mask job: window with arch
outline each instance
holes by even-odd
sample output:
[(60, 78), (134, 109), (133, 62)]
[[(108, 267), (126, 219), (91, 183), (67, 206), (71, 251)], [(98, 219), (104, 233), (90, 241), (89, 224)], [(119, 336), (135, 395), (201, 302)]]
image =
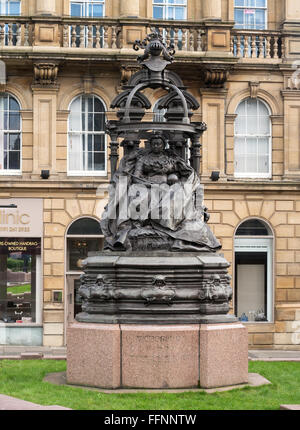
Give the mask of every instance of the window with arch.
[(234, 172), (236, 177), (255, 178), (271, 178), (271, 128), (270, 111), (266, 103), (258, 99), (247, 98), (239, 104), (236, 111), (234, 147)]
[(104, 238), (102, 232), (99, 221), (93, 218), (85, 217), (76, 220), (72, 223), (67, 232), (67, 249), (68, 257), (67, 272), (74, 271), (78, 271), (82, 270), (81, 264), (83, 259), (88, 256), (88, 252), (95, 251), (99, 251), (103, 249)]
[(179, 20), (185, 20), (187, 17), (187, 0), (153, 0), (153, 19)]
[(73, 100), (70, 106), (69, 125), (68, 160), (68, 175), (106, 175), (106, 148), (105, 125), (105, 107), (100, 98), (94, 95), (82, 95)]
[(21, 0), (1, 0), (0, 3), (0, 15), (4, 15), (19, 16), (21, 13)]
[(66, 266), (66, 293), (68, 297), (67, 306), (67, 317), (69, 321), (73, 321), (76, 315), (81, 312), (82, 298), (79, 296), (78, 291), (81, 283), (80, 280), (80, 276), (82, 272), (82, 262), (87, 257), (89, 252), (95, 252), (103, 250), (104, 238), (100, 225), (99, 220), (91, 217), (84, 217), (76, 220), (70, 225), (67, 231), (66, 238), (67, 259)]
[(9, 94), (0, 95), (0, 174), (21, 174), (21, 123), (20, 106), (17, 100)]
[(242, 321), (257, 322), (269, 322), (273, 320), (273, 234), (271, 228), (262, 220), (254, 218), (244, 221), (238, 228), (235, 235), (235, 313)]
[(253, 29), (262, 30), (267, 29), (267, 0), (234, 0), (234, 11), (235, 27), (239, 29)]

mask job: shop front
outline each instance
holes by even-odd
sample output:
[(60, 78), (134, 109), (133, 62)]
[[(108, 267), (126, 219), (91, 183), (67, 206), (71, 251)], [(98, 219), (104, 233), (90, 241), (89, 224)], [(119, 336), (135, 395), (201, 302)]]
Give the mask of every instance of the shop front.
[(14, 199), (4, 200), (0, 199), (0, 345), (28, 345), (35, 346), (42, 345), (43, 339), (42, 314), (42, 266), (41, 262), (42, 254), (43, 210), (43, 199)]

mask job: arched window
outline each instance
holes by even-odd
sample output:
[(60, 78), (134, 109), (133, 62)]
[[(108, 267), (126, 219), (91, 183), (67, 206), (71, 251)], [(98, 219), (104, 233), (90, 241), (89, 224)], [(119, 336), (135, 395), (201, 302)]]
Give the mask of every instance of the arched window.
[(248, 219), (241, 224), (236, 231), (235, 240), (235, 311), (237, 316), (243, 321), (256, 322), (272, 321), (273, 317), (273, 234), (271, 229), (264, 221), (257, 219)]
[(271, 177), (271, 128), (270, 113), (269, 109), (265, 103), (258, 99), (248, 98), (240, 103), (236, 111), (234, 149), (235, 173), (235, 177), (263, 178), (267, 178)]
[(15, 98), (8, 94), (0, 95), (0, 174), (21, 174), (21, 122), (20, 107), (18, 102)]
[(105, 126), (105, 108), (103, 103), (97, 96), (91, 95), (77, 97), (70, 105), (69, 128), (68, 161), (68, 175), (96, 175), (100, 176), (106, 174), (106, 140), (104, 128)]
[(66, 274), (66, 294), (68, 297), (67, 307), (68, 305), (67, 316), (69, 322), (73, 321), (77, 313), (81, 312), (82, 299), (79, 295), (78, 292), (80, 285), (80, 275), (82, 272), (82, 262), (87, 257), (89, 252), (95, 252), (103, 250), (104, 238), (99, 221), (90, 217), (84, 217), (76, 220), (71, 224), (67, 231), (66, 240), (67, 255)]
[(85, 217), (77, 220), (72, 223), (67, 232), (67, 253), (68, 255), (67, 272), (78, 271), (82, 270), (81, 265), (82, 260), (88, 256), (88, 252), (102, 250), (103, 246), (103, 235), (101, 230), (99, 221), (92, 218)]

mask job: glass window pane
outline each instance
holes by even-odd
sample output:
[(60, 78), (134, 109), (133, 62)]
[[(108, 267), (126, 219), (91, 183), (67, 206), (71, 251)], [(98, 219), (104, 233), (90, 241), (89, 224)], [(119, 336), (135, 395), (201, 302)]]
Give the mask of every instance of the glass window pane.
[(102, 231), (100, 227), (100, 223), (94, 219), (88, 218), (82, 218), (77, 220), (69, 227), (67, 235), (102, 235)]
[(246, 152), (246, 139), (244, 138), (235, 138), (234, 145), (235, 150), (235, 154), (239, 155), (247, 153)]
[(256, 10), (255, 16), (256, 26), (255, 28), (260, 29), (265, 29), (265, 10)]
[(248, 155), (257, 154), (257, 139), (255, 138), (247, 138), (247, 153)]
[(9, 169), (14, 170), (19, 170), (20, 168), (20, 152), (18, 151), (10, 151), (9, 154)]
[(187, 10), (183, 7), (176, 7), (175, 10), (175, 19), (178, 20), (184, 20), (185, 18), (185, 10)]
[(12, 150), (20, 151), (20, 135), (18, 134), (10, 134), (9, 139), (9, 149)]
[(153, 18), (158, 19), (163, 19), (163, 7), (157, 6), (153, 6)]
[(93, 98), (91, 97), (87, 99), (88, 103), (88, 112), (92, 112), (94, 111), (94, 107)]
[(257, 173), (257, 155), (247, 155), (246, 158), (246, 172), (251, 173)]
[(259, 125), (258, 134), (263, 135), (269, 135), (270, 133), (270, 120), (268, 116), (259, 116)]
[(71, 16), (75, 16), (79, 17), (82, 16), (82, 8), (81, 4), (75, 3), (71, 3)]
[(246, 119), (244, 116), (238, 115), (235, 121), (235, 134), (240, 135), (245, 135), (246, 133)]
[(245, 161), (245, 156), (243, 155), (236, 155), (235, 158), (235, 172), (238, 173), (244, 173), (246, 172)]
[(88, 137), (88, 151), (93, 151), (93, 135), (89, 134)]
[(264, 155), (268, 155), (269, 153), (269, 138), (259, 138), (258, 141), (258, 154)]
[(81, 136), (78, 134), (71, 134), (69, 140), (69, 168), (71, 171), (82, 170), (81, 165)]
[(104, 130), (105, 122), (105, 116), (102, 114), (94, 114), (94, 131), (102, 131)]
[(264, 103), (263, 103), (260, 101), (258, 101), (258, 111), (260, 116), (262, 115), (269, 116), (269, 112), (267, 108)]
[(10, 97), (9, 100), (9, 109), (13, 111), (18, 111), (20, 110), (18, 102), (12, 97)]
[(251, 115), (247, 116), (247, 135), (256, 135), (258, 131), (258, 120), (257, 116), (249, 116)]
[(236, 110), (236, 114), (241, 115), (246, 115), (246, 109), (245, 111), (246, 103), (244, 100), (243, 102), (241, 102), (238, 106)]
[(9, 121), (9, 115), (7, 111), (5, 111), (4, 114), (4, 130), (8, 130), (9, 128), (8, 119)]
[(174, 10), (176, 8), (172, 7), (168, 7), (167, 9), (167, 13), (166, 18), (169, 19), (174, 19), (175, 15)]
[(10, 7), (9, 14), (15, 16), (21, 15), (20, 14), (20, 1), (11, 1), (10, 3)]
[(69, 130), (72, 131), (81, 131), (81, 116), (79, 112), (73, 112), (70, 114), (69, 121)]
[(235, 0), (235, 6), (244, 6), (244, 1), (246, 0)]
[(104, 112), (104, 107), (102, 102), (96, 97), (94, 99), (94, 112)]
[(258, 159), (258, 172), (261, 173), (265, 173), (265, 174), (269, 172), (269, 157), (265, 155), (264, 156), (260, 156)]
[(93, 125), (94, 119), (94, 115), (92, 113), (88, 113), (88, 131), (93, 131), (93, 127), (94, 123)]
[(88, 152), (88, 170), (94, 170), (93, 159), (93, 154), (92, 152)]
[(268, 6), (266, 4), (266, 0), (256, 0), (256, 7), (264, 7)]
[(244, 13), (242, 9), (236, 9), (234, 13), (234, 19), (237, 27), (241, 28), (243, 26), (244, 22)]
[(12, 130), (20, 130), (20, 115), (19, 113), (11, 112), (9, 116), (9, 129)]
[(257, 101), (252, 99), (247, 99), (247, 110), (246, 114), (249, 115), (257, 115)]
[(94, 169), (97, 171), (104, 171), (105, 169), (105, 154), (103, 153), (95, 153), (94, 156)]
[(101, 151), (105, 151), (105, 135), (101, 134), (103, 135), (95, 135), (94, 138), (94, 151), (98, 151), (97, 152)]
[(93, 8), (93, 16), (96, 17), (103, 17), (103, 6), (98, 4), (98, 5), (95, 4)]

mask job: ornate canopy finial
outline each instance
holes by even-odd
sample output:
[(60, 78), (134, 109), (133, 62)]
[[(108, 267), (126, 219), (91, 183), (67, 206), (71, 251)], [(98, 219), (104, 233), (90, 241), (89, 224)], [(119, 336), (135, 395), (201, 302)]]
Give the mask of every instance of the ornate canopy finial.
[[(158, 32), (152, 32), (146, 36), (146, 37), (143, 41), (137, 40), (134, 42), (133, 49), (135, 50), (144, 49), (144, 54), (137, 58), (138, 62), (144, 65), (151, 70), (159, 71), (158, 68), (158, 64), (160, 64), (159, 69), (162, 70), (169, 64), (173, 61), (173, 56), (175, 53), (174, 46), (172, 43), (168, 48), (164, 42), (162, 35)], [(161, 53), (164, 60), (160, 58)]]

